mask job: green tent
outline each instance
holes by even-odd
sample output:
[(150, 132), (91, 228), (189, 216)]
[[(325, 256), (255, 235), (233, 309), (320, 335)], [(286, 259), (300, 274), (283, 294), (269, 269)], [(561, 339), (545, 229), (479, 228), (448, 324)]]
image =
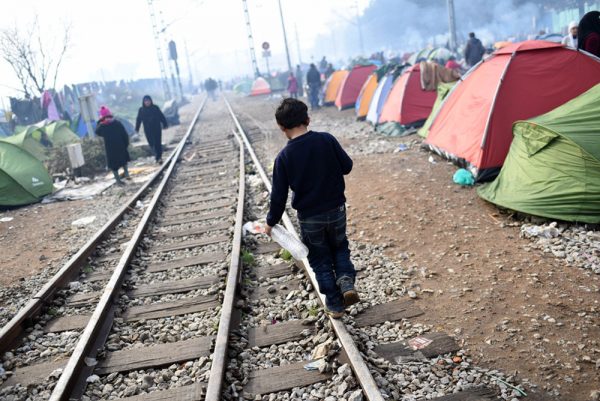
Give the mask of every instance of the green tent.
[(238, 94), (248, 95), (251, 91), (252, 85), (252, 81), (246, 80), (243, 81), (238, 83), (233, 87), (234, 92)]
[(496, 180), (481, 187), (478, 192), (481, 197), (500, 206), (525, 213), (554, 219), (587, 223), (600, 223), (600, 83), (576, 98), (545, 114), (526, 121), (518, 121), (513, 126), (514, 137), (508, 155), (500, 173)]
[(44, 196), (52, 192), (53, 187), (52, 180), (42, 163), (29, 153), (18, 146), (7, 142), (0, 142), (0, 206), (15, 206), (28, 204), (37, 202)]
[(46, 145), (51, 146), (51, 143), (48, 142), (47, 134), (41, 129), (33, 125), (32, 126), (28, 126), (14, 135), (4, 138), (0, 138), (0, 141), (10, 143), (24, 149), (33, 155), (37, 159), (42, 161), (47, 159), (46, 146), (42, 143), (46, 142)]
[(53, 146), (61, 146), (70, 144), (80, 142), (79, 138), (70, 128), (68, 122), (64, 121), (53, 121), (41, 127), (47, 135), (49, 139)]
[(432, 109), (432, 111), (422, 127), (417, 132), (420, 137), (426, 138), (429, 132), (429, 130), (440, 108), (443, 101), (454, 86), (457, 82), (452, 82), (448, 83), (440, 83), (437, 88), (437, 97)]

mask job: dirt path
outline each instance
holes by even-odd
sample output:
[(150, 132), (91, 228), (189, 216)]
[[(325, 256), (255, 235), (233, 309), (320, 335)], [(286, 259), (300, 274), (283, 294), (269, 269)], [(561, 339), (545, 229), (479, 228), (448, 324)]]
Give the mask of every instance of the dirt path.
[[(418, 304), (427, 312), (420, 321), (455, 336), (481, 366), (497, 368), (530, 382), (531, 399), (539, 397), (572, 401), (589, 401), (591, 391), (600, 390), (600, 277), (588, 271), (570, 266), (531, 247), (531, 243), (519, 236), (519, 222), (499, 213), (498, 209), (478, 198), (475, 189), (460, 188), (451, 182), (456, 167), (435, 156), (429, 161), (430, 154), (420, 150), (415, 135), (401, 139), (381, 137), (371, 132), (366, 123), (355, 122), (352, 110), (342, 112), (329, 108), (312, 114), (313, 129), (330, 131), (352, 152), (355, 166), (347, 181), (350, 240), (384, 245), (388, 256), (404, 267), (411, 267), (413, 272), (410, 290), (416, 292)], [(237, 99), (238, 108), (243, 107), (266, 128), (272, 130), (275, 146), (271, 146), (274, 152), (284, 141), (271, 120), (276, 101)], [(410, 150), (396, 153), (389, 152), (400, 142), (409, 144)]]

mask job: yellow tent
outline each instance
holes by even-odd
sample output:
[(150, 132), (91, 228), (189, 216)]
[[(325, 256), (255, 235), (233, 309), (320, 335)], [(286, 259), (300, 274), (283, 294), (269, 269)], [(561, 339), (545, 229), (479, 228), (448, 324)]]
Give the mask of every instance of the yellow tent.
[(337, 97), (338, 92), (342, 85), (342, 84), (349, 73), (349, 71), (345, 70), (340, 70), (334, 72), (329, 78), (325, 84), (325, 88), (323, 104), (326, 105), (333, 105)]
[(356, 104), (356, 114), (358, 120), (364, 120), (368, 112), (371, 100), (378, 85), (377, 73), (372, 73), (362, 87), (358, 100)]

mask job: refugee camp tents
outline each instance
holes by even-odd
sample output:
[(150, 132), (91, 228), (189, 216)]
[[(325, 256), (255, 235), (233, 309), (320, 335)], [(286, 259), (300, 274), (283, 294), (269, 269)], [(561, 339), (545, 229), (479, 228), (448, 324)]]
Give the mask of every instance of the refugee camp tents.
[(408, 64), (415, 65), (422, 61), (427, 61), (428, 58), (433, 49), (431, 48), (425, 48), (411, 55), (408, 60)]
[(394, 122), (404, 126), (415, 125), (425, 121), (430, 114), (437, 96), (436, 91), (424, 91), (421, 86), (420, 65), (417, 64), (404, 71), (396, 81), (386, 100), (381, 112), (378, 123)]
[(428, 135), (430, 127), (444, 100), (454, 86), (455, 86), (456, 82), (444, 83), (443, 82), (438, 85), (436, 92), (437, 96), (431, 112), (429, 116), (422, 127), (417, 132), (420, 137), (426, 138)]
[(600, 82), (600, 60), (578, 51), (548, 41), (525, 41), (504, 47), (469, 71), (446, 98), (432, 124), (425, 143), (434, 151), (468, 168), (479, 181), (491, 179), (498, 173), (508, 152), (512, 138), (512, 125), (515, 121), (530, 118), (547, 112), (584, 92)]
[(387, 73), (381, 80), (378, 85), (372, 98), (369, 106), (369, 110), (367, 114), (366, 120), (375, 126), (378, 123), (380, 114), (386, 99), (393, 86), (394, 76), (392, 73)]
[(254, 96), (271, 94), (271, 88), (269, 84), (264, 78), (260, 77), (256, 78), (252, 85), (252, 87), (250, 92), (250, 96)]
[(54, 121), (50, 121), (46, 120), (40, 123), (34, 125), (43, 130), (47, 135), (49, 140), (52, 144), (52, 146), (61, 146), (73, 143), (80, 142), (79, 137), (69, 128), (68, 122), (60, 120)]
[(334, 72), (327, 80), (324, 86), (323, 99), (323, 105), (333, 105), (337, 97), (339, 91), (344, 81), (349, 74), (349, 71), (345, 70), (339, 70)]
[(53, 187), (51, 178), (42, 163), (28, 152), (16, 145), (4, 141), (0, 141), (0, 206), (16, 206), (30, 204), (38, 201), (44, 196), (52, 192)]
[(439, 63), (444, 66), (446, 63), (451, 57), (456, 56), (453, 52), (448, 49), (443, 47), (439, 47), (432, 50), (429, 54), (427, 58), (427, 61), (431, 61)]
[(30, 125), (14, 135), (0, 139), (0, 141), (15, 145), (22, 149), (26, 150), (38, 160), (42, 161), (47, 159), (47, 148), (51, 146), (49, 139), (44, 131), (34, 125)]
[(345, 78), (339, 90), (335, 100), (335, 104), (338, 108), (340, 110), (355, 106), (357, 99), (363, 85), (371, 73), (376, 69), (375, 65), (360, 65), (354, 67)]
[(378, 80), (378, 76), (376, 73), (372, 73), (364, 84), (358, 97), (355, 107), (356, 115), (358, 120), (363, 120), (366, 118), (371, 100), (377, 88)]
[(238, 83), (234, 85), (233, 89), (236, 93), (240, 94), (247, 95), (251, 92), (252, 86), (252, 81), (248, 80), (244, 80), (244, 81)]
[(600, 83), (583, 94), (548, 113), (526, 121), (518, 121), (513, 125), (514, 138), (504, 165), (496, 180), (481, 187), (478, 192), (481, 197), (491, 202), (510, 209), (534, 215), (555, 219), (588, 223), (600, 223)]

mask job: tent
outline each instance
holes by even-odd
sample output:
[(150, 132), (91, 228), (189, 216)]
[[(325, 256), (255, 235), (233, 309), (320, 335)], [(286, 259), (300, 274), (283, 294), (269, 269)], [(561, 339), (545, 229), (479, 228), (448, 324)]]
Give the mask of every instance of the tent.
[(44, 196), (52, 192), (53, 187), (51, 178), (42, 163), (28, 152), (16, 145), (2, 141), (0, 144), (0, 206), (16, 206), (30, 204), (38, 201)]
[(372, 73), (362, 87), (355, 106), (356, 115), (358, 120), (363, 120), (366, 118), (370, 103), (376, 89), (377, 89), (378, 77), (376, 73)]
[(12, 144), (18, 146), (18, 147), (27, 151), (37, 159), (42, 161), (47, 159), (47, 147), (51, 146), (46, 133), (41, 129), (34, 125), (30, 125), (14, 135), (4, 138), (0, 138), (0, 141)]
[(335, 100), (335, 104), (339, 110), (354, 107), (360, 92), (363, 85), (369, 77), (370, 74), (376, 69), (375, 65), (360, 65), (354, 67), (345, 78), (338, 92)]
[(481, 197), (500, 206), (530, 214), (555, 219), (587, 223), (600, 223), (600, 83), (583, 94), (548, 113), (526, 121), (518, 121), (513, 125), (514, 138), (504, 165), (496, 180), (481, 187), (478, 192)]
[(408, 63), (412, 65), (415, 65), (422, 61), (427, 61), (428, 58), (433, 49), (431, 48), (426, 48), (412, 54), (408, 59)]
[(407, 69), (395, 82), (392, 89), (387, 97), (379, 118), (378, 123), (394, 122), (404, 126), (417, 125), (425, 120), (430, 114), (436, 99), (436, 91), (426, 91), (422, 89), (421, 84), (420, 66), (418, 64)]
[(429, 148), (471, 170), (476, 179), (481, 181), (493, 178), (499, 171), (508, 152), (512, 138), (512, 124), (516, 121), (530, 118), (547, 112), (584, 92), (600, 82), (600, 59), (555, 43), (544, 41), (526, 41), (507, 46), (497, 51), (489, 58), (481, 62), (469, 71), (446, 98), (432, 124), (425, 143)]
[(377, 87), (371, 101), (367, 115), (366, 120), (372, 124), (376, 126), (379, 120), (380, 113), (382, 109), (386, 99), (393, 86), (394, 76), (392, 73), (388, 73), (382, 78)]
[(251, 88), (250, 95), (251, 96), (266, 95), (271, 94), (271, 88), (269, 84), (264, 78), (260, 77), (258, 77), (253, 83)]
[(69, 144), (79, 142), (79, 138), (70, 128), (68, 122), (60, 120), (56, 121), (45, 121), (41, 123), (36, 124), (36, 126), (43, 130), (47, 135), (49, 140), (52, 144), (52, 146), (60, 146)]
[(252, 81), (248, 80), (244, 80), (244, 81), (238, 83), (234, 85), (233, 90), (235, 92), (239, 94), (247, 95), (251, 92), (252, 86)]
[(429, 54), (427, 58), (427, 61), (431, 61), (439, 63), (444, 66), (448, 60), (452, 57), (457, 57), (456, 56), (452, 51), (448, 49), (443, 47), (439, 47), (432, 50)]
[(443, 82), (438, 85), (437, 92), (437, 96), (431, 112), (429, 116), (422, 127), (417, 132), (420, 137), (426, 138), (429, 132), (430, 127), (433, 121), (435, 116), (439, 110), (441, 106), (443, 101), (450, 92), (454, 86), (455, 86), (456, 82), (444, 83)]
[(348, 70), (339, 70), (334, 72), (327, 80), (324, 86), (323, 105), (333, 105), (337, 97), (339, 91), (344, 81), (349, 74)]

